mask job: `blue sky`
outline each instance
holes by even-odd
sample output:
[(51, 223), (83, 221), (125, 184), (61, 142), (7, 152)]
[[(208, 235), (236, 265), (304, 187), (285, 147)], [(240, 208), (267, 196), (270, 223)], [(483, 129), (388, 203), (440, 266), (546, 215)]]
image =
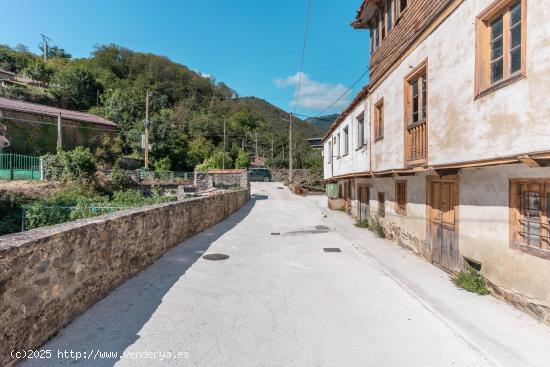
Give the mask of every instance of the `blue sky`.
[[(243, 96), (253, 95), (265, 99), (286, 110), (294, 110), (292, 103), (296, 90), (308, 0), (237, 1), (217, 0), (144, 1), (140, 0), (96, 0), (92, 1), (58, 0), (16, 0), (6, 6), (12, 16), (3, 17), (0, 29), (0, 42), (13, 46), (21, 42), (36, 52), (41, 32), (53, 39), (55, 44), (64, 48), (75, 57), (89, 56), (94, 44), (114, 43), (135, 50), (159, 54), (223, 81)], [(349, 26), (360, 4), (361, 0), (313, 0), (309, 38), (306, 52), (301, 103), (297, 112), (315, 116), (327, 106), (365, 71), (368, 65), (369, 49), (368, 31), (354, 30)], [(368, 82), (367, 76), (346, 99), (328, 112), (339, 112), (360, 88)]]

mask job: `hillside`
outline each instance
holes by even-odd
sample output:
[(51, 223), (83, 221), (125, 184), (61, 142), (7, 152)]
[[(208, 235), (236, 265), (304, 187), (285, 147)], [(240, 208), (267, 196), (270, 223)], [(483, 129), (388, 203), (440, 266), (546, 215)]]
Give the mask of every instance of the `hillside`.
[[(30, 78), (36, 82), (34, 86), (14, 85), (0, 86), (0, 96), (47, 104), (72, 110), (87, 111), (115, 122), (118, 126), (118, 143), (123, 154), (142, 158), (141, 139), (145, 114), (145, 95), (150, 92), (150, 141), (153, 147), (150, 156), (153, 162), (162, 162), (174, 170), (193, 170), (198, 164), (208, 163), (206, 167), (216, 168), (223, 161), (231, 163), (236, 161), (241, 149), (246, 150), (240, 155), (255, 154), (272, 157), (276, 166), (286, 166), (288, 158), (284, 148), (288, 146), (288, 113), (264, 100), (254, 97), (234, 98), (237, 94), (230, 86), (192, 70), (163, 56), (133, 51), (117, 45), (96, 45), (89, 58), (76, 59), (62, 49), (55, 47), (46, 61), (39, 55), (32, 53), (24, 46), (11, 47), (0, 44), (0, 68)], [(313, 155), (305, 138), (322, 136), (323, 131), (309, 122), (294, 119), (294, 159), (296, 168), (319, 167), (320, 157)], [(224, 146), (224, 121), (227, 122)], [(226, 159), (222, 159), (225, 147)]]
[(323, 134), (326, 132), (338, 117), (340, 115), (336, 114), (331, 114), (333, 115), (328, 115), (310, 118), (305, 121), (311, 124), (320, 130), (322, 130)]
[[(281, 109), (262, 99), (254, 97), (244, 97), (239, 99), (237, 103), (239, 107), (245, 107), (261, 115), (271, 127), (275, 131), (287, 131), (289, 118), (289, 113)], [(293, 131), (302, 135), (306, 138), (320, 137), (324, 134), (324, 130), (308, 121), (293, 117)]]

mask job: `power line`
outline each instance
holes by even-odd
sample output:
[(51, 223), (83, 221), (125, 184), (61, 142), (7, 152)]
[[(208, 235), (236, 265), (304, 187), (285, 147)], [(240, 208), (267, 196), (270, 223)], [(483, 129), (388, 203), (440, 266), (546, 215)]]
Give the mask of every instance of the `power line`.
[(365, 77), (369, 72), (369, 68), (367, 70), (363, 72), (355, 82), (340, 96), (327, 107), (321, 112), (317, 115), (317, 117), (321, 116), (327, 112), (329, 110), (344, 97)]
[(304, 35), (304, 39), (301, 56), (300, 70), (296, 97), (294, 107), (294, 112), (296, 112), (298, 106), (299, 98), (300, 100), (301, 88), (302, 78), (304, 66), (305, 55), (307, 44), (309, 28), (310, 23), (311, 13), (312, 0), (308, 0), (308, 5)]

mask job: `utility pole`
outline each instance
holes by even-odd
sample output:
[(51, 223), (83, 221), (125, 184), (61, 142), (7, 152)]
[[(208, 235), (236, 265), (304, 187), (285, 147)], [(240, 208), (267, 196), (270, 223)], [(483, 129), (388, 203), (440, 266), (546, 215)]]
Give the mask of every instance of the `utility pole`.
[(149, 156), (148, 152), (149, 148), (149, 123), (150, 125), (149, 116), (149, 91), (146, 92), (145, 111), (145, 120), (144, 127), (145, 125), (144, 150), (144, 165), (145, 169), (148, 169), (149, 163)]
[(256, 158), (258, 158), (258, 140), (257, 129), (255, 129), (255, 146)]
[(288, 155), (289, 167), (289, 182), (292, 183), (293, 181), (293, 166), (292, 145), (292, 113), (290, 113), (289, 116), (289, 151)]
[(62, 120), (62, 116), (61, 112), (58, 112), (57, 121), (57, 151), (62, 150), (62, 128), (61, 124)]
[(225, 169), (225, 163), (226, 145), (226, 120), (224, 116), (223, 123), (223, 149), (222, 164), (222, 168)]

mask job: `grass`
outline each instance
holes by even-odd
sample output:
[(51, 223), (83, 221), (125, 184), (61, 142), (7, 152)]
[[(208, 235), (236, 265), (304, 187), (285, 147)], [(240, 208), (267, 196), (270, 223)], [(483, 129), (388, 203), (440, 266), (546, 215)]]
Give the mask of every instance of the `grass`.
[(377, 216), (376, 216), (372, 218), (369, 224), (369, 229), (375, 233), (378, 237), (382, 238), (386, 238), (386, 232), (384, 227), (379, 217)]
[(457, 287), (463, 288), (468, 291), (482, 295), (486, 295), (490, 292), (486, 287), (483, 279), (480, 273), (475, 269), (471, 267), (467, 267), (454, 276), (453, 281)]
[(355, 225), (356, 227), (361, 228), (369, 229), (370, 228), (368, 220), (364, 220), (360, 221), (357, 221)]

